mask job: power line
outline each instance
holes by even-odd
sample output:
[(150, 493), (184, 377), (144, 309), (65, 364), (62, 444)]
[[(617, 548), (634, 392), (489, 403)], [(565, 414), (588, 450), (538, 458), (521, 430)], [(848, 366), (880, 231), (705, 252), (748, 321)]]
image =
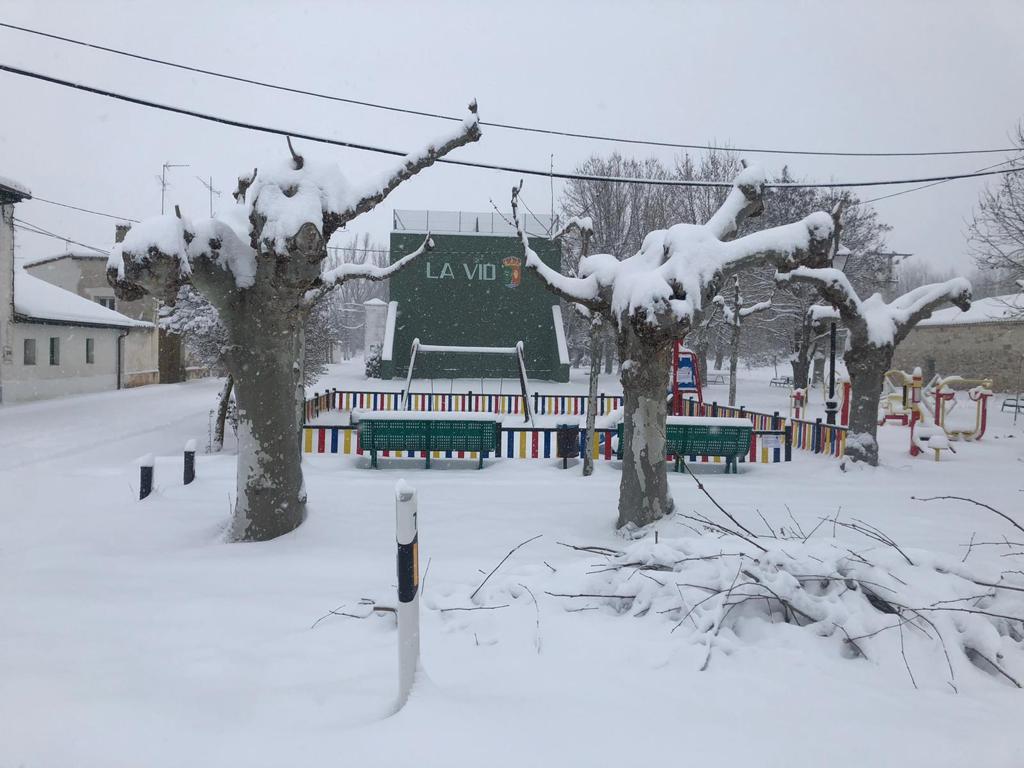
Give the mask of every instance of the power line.
[(109, 255), (109, 251), (74, 240), (70, 238), (44, 229), (19, 218), (15, 217), (14, 220), (16, 227), (24, 231), (31, 233), (49, 237), (79, 246), (87, 249), (92, 250), (104, 255)]
[[(0, 70), (10, 73), (138, 105), (221, 124), (274, 135), (303, 139), (313, 142), (406, 158), (408, 153), (393, 149), (317, 136), (298, 131), (269, 127), (164, 104), (73, 82), (0, 63)], [(585, 181), (668, 186), (730, 188), (733, 184), (728, 181), (716, 181), (613, 177), (533, 169), (514, 166), (446, 158), (439, 158), (436, 162), (449, 165), (514, 173), (519, 175)], [(767, 188), (843, 188), (884, 186), (944, 181), (1019, 172), (1024, 169), (1012, 168), (1002, 170), (894, 180), (804, 183), (770, 182), (762, 185)]]
[[(898, 196), (911, 193), (939, 185), (947, 183), (947, 179), (934, 182), (888, 194), (862, 201), (858, 201), (855, 205), (865, 205)], [(1008, 160), (978, 169), (978, 173), (992, 169), (1004, 165), (1016, 163), (1022, 158), (1016, 157)]]
[(131, 218), (93, 210), (69, 204), (43, 198), (33, 195), (31, 200), (36, 201), (91, 214), (128, 222), (139, 223), (139, 220)]
[[(161, 59), (7, 23), (0, 22), (1, 27), (133, 59), (226, 80), (288, 93), (397, 113), (444, 120), (462, 122), (461, 117), (343, 97), (229, 74)], [(523, 132), (626, 144), (713, 151), (727, 151), (766, 154), (853, 157), (912, 157), (965, 155), (1003, 153), (1015, 149), (1011, 148), (900, 152), (860, 152), (789, 150), (743, 147), (726, 147), (704, 144), (693, 144), (606, 136), (494, 122), (480, 122), (483, 126)]]

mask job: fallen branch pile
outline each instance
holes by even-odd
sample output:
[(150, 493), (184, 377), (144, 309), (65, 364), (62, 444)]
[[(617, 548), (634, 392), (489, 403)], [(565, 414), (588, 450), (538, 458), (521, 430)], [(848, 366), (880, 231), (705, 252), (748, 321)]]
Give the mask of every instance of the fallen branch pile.
[[(899, 665), (916, 688), (922, 678), (943, 679), (955, 692), (964, 677), (978, 669), (1020, 689), (1024, 676), (1024, 573), (972, 567), (959, 559), (902, 547), (876, 527), (860, 520), (841, 521), (837, 516), (826, 518), (807, 535), (797, 529), (767, 537), (739, 531), (701, 517), (679, 516), (702, 528), (701, 535), (660, 541), (650, 537), (634, 541), (623, 551), (575, 548), (604, 558), (589, 565), (582, 582), (562, 570), (549, 596), (571, 602), (572, 609), (598, 606), (635, 617), (656, 616), (672, 622), (672, 630), (705, 647), (702, 669), (707, 668), (716, 649), (727, 654), (765, 633), (765, 623), (806, 630), (834, 645), (844, 657), (864, 659), (881, 666)], [(872, 547), (859, 551), (835, 537), (848, 531), (870, 540)], [(822, 526), (834, 536), (811, 538)]]

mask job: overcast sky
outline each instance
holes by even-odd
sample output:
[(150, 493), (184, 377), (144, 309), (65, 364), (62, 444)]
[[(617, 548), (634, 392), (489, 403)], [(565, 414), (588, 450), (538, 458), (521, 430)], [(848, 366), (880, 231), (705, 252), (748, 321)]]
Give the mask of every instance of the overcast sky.
[[(839, 151), (910, 151), (1005, 147), (1024, 112), (1024, 3), (1020, 2), (624, 2), (420, 2), (416, 3), (274, 2), (15, 2), (0, 0), (0, 20), (192, 65), (335, 95), (459, 115), (471, 97), (478, 98), (482, 120), (668, 141)], [(226, 206), (238, 175), (287, 151), (283, 139), (167, 114), (0, 72), (0, 175), (17, 179), (41, 197), (140, 219), (160, 212), (160, 166), (167, 161), (191, 165), (171, 172), (168, 199), (194, 217), (207, 213), (208, 195), (195, 176), (212, 176)], [(309, 133), (409, 150), (448, 128), (443, 122), (279, 93), (174, 70), (0, 28), (0, 62), (187, 108)], [(965, 179), (877, 203), (880, 216), (894, 227), (888, 244), (946, 266), (967, 269), (965, 225), (985, 181)], [(349, 226), (386, 242), (393, 208), (488, 211), (490, 198), (507, 205), (513, 174), (435, 166), (400, 188), (381, 207)], [(1005, 159), (1002, 155), (918, 158), (823, 158), (745, 154), (774, 173), (786, 162), (796, 176), (808, 179), (864, 180), (969, 172)], [(477, 144), (456, 151), (463, 158), (536, 167), (570, 170), (593, 153), (652, 154), (671, 162), (673, 150), (491, 130)], [(17, 208), (19, 218), (86, 243), (109, 248), (114, 221), (30, 201)], [(338, 162), (352, 180), (387, 169), (395, 160), (385, 156), (300, 142), (301, 152)], [(32, 259), (61, 251), (62, 242), (18, 231), (18, 256)], [(548, 180), (528, 177), (524, 197), (537, 214), (550, 209)], [(866, 198), (903, 188), (859, 191)]]

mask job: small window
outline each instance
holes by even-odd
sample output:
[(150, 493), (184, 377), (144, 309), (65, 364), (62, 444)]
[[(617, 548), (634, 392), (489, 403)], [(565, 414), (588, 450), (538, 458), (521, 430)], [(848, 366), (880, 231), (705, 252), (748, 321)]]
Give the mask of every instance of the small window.
[(106, 308), (113, 310), (115, 309), (115, 297), (99, 297), (95, 299), (98, 303)]
[(49, 364), (53, 366), (60, 366), (60, 341), (59, 337), (50, 337), (49, 342)]
[(36, 339), (24, 339), (23, 354), (23, 364), (27, 366), (32, 366), (36, 365)]
[(87, 337), (85, 341), (85, 355), (87, 364), (94, 364), (95, 361), (94, 356), (94, 339)]

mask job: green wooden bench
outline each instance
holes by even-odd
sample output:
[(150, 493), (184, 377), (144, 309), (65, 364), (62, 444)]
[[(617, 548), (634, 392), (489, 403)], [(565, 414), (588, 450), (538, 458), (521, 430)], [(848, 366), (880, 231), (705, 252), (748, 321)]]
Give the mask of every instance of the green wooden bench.
[(479, 453), (478, 468), (483, 468), (483, 452), (499, 450), (501, 423), (488, 414), (459, 413), (413, 413), (398, 411), (366, 412), (352, 411), (352, 423), (357, 424), (359, 444), (362, 450), (370, 452), (372, 469), (378, 466), (377, 457), (378, 451), (425, 451), (426, 469), (430, 467), (431, 451), (475, 451)]
[[(750, 450), (753, 425), (748, 419), (727, 417), (681, 417), (669, 416), (666, 425), (666, 453), (675, 457), (674, 471), (679, 471), (685, 456), (725, 457), (725, 473), (738, 473), (737, 459)], [(623, 423), (618, 424), (618, 458), (622, 459), (623, 441)]]

